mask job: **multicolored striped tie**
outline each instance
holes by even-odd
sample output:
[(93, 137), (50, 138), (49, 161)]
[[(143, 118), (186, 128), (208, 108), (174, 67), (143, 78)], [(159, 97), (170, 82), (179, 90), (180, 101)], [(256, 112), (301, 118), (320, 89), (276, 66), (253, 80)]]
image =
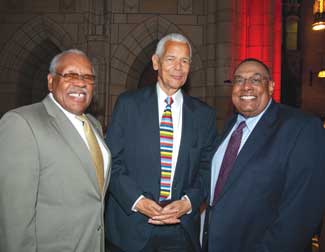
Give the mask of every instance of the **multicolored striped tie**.
[(173, 101), (172, 97), (168, 97), (164, 100), (167, 104), (163, 113), (160, 125), (160, 146), (161, 168), (161, 175), (160, 190), (160, 194), (159, 201), (164, 201), (169, 197), (171, 189), (171, 182), (172, 162), (173, 140), (173, 127), (171, 107)]

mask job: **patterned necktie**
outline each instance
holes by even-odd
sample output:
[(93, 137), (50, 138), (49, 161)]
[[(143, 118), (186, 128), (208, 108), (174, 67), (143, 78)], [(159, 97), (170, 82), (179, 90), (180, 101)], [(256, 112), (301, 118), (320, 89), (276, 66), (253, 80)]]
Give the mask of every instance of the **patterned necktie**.
[(171, 189), (171, 180), (172, 162), (173, 140), (173, 127), (171, 107), (173, 101), (172, 97), (167, 97), (165, 100), (166, 104), (167, 104), (163, 113), (160, 125), (160, 146), (161, 168), (160, 193), (159, 201), (164, 201), (169, 197)]
[(217, 182), (215, 188), (214, 195), (213, 204), (215, 204), (218, 197), (235, 162), (240, 145), (243, 132), (243, 128), (247, 126), (246, 125), (245, 121), (242, 121), (238, 126), (234, 132), (232, 134), (225, 152), (221, 166)]
[(104, 165), (102, 153), (96, 137), (92, 129), (86, 116), (83, 114), (84, 115), (76, 116), (76, 117), (83, 122), (83, 127), (87, 142), (88, 142), (89, 150), (96, 169), (96, 175), (100, 192), (104, 191), (103, 190), (104, 182), (104, 168), (103, 170)]

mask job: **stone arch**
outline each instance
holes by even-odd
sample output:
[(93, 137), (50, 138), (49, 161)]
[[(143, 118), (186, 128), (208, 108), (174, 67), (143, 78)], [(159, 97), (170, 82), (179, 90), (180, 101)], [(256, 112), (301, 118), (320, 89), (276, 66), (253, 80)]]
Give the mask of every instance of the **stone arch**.
[(52, 20), (44, 16), (38, 16), (33, 18), (21, 26), (13, 35), (3, 47), (0, 54), (0, 83), (1, 87), (8, 95), (8, 99), (12, 100), (11, 105), (8, 109), (38, 101), (47, 93), (46, 79), (49, 63), (53, 56), (64, 49), (72, 46), (72, 40), (68, 33), (63, 30), (59, 25)]
[[(137, 88), (138, 82), (144, 70), (148, 65), (151, 60), (152, 53), (154, 52), (157, 41), (166, 34), (174, 32), (181, 33), (186, 36), (187, 34), (175, 24), (171, 22), (167, 19), (161, 16), (153, 16), (138, 25), (120, 41), (118, 47), (112, 52), (111, 71), (111, 88), (114, 89), (114, 86), (119, 86), (115, 90), (121, 92), (125, 90)], [(191, 67), (190, 82), (192, 87), (196, 79), (202, 80), (202, 75), (205, 79), (205, 73), (202, 61), (198, 51), (193, 42), (191, 42), (192, 48), (192, 59), (193, 63)], [(189, 36), (188, 40), (192, 40)]]

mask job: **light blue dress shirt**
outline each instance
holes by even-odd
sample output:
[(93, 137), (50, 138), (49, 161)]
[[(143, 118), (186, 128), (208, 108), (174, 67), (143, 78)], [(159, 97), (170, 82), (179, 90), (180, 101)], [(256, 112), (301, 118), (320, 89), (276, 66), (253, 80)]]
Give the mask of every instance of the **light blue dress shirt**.
[(235, 123), (233, 127), (227, 136), (218, 148), (212, 160), (211, 171), (211, 182), (210, 189), (211, 187), (210, 196), (210, 205), (212, 205), (213, 200), (214, 196), (214, 192), (217, 180), (220, 170), (222, 162), (228, 143), (233, 132), (238, 126), (242, 121), (246, 121), (246, 126), (247, 127), (243, 128), (243, 133), (241, 143), (238, 152), (237, 156), (238, 155), (248, 138), (251, 133), (260, 119), (267, 109), (271, 103), (271, 98), (270, 100), (266, 107), (261, 113), (254, 117), (245, 118), (240, 114), (238, 114), (236, 123)]

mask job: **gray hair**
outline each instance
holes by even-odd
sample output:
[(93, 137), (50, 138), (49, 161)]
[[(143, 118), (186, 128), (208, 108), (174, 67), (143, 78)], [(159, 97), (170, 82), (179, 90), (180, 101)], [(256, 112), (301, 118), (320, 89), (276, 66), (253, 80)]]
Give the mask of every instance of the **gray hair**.
[[(53, 75), (55, 75), (57, 66), (62, 57), (68, 54), (75, 54), (83, 56), (89, 60), (90, 62), (90, 60), (86, 54), (82, 51), (78, 49), (68, 49), (58, 54), (51, 60), (49, 68), (49, 73)], [(92, 72), (95, 74), (94, 68), (92, 63)]]
[(270, 68), (263, 62), (261, 60), (254, 58), (247, 58), (243, 60), (235, 67), (233, 74), (234, 74), (239, 67), (243, 64), (247, 62), (254, 62), (260, 64), (265, 70), (267, 72), (268, 78), (272, 79)]
[(172, 41), (185, 43), (188, 45), (190, 53), (190, 59), (192, 56), (192, 50), (191, 45), (189, 41), (186, 37), (181, 34), (176, 33), (172, 33), (170, 34), (169, 34), (160, 39), (157, 45), (155, 53), (157, 55), (160, 57), (163, 55), (165, 49), (165, 45), (167, 41)]

